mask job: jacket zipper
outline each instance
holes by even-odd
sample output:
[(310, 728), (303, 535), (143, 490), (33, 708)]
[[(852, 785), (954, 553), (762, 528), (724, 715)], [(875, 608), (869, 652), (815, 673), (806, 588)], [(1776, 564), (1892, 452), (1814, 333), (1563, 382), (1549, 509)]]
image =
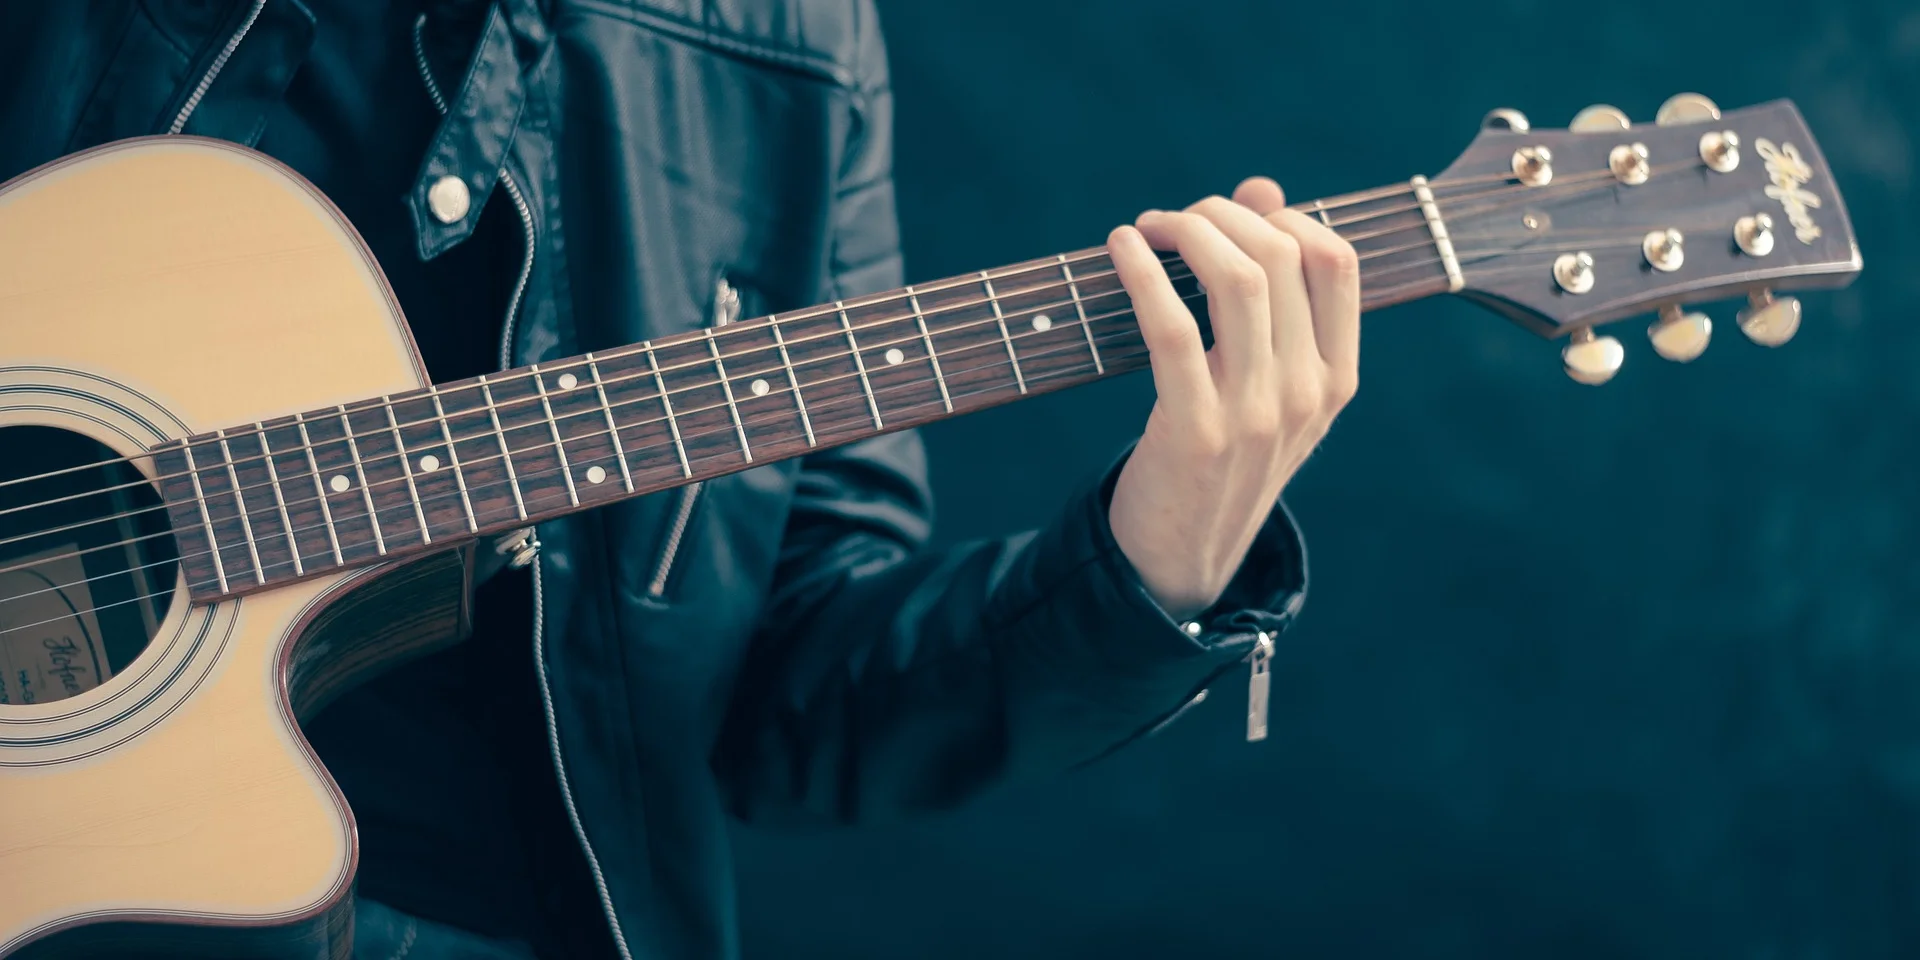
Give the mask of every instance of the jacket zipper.
[(241, 25), (229, 39), (221, 51), (197, 85), (168, 128), (168, 134), (179, 134), (239, 45), (251, 29), (264, 7), (266, 0), (254, 0), (250, 12)]
[[(1262, 631), (1254, 632), (1255, 645), (1241, 661), (1249, 666), (1249, 684), (1247, 706), (1247, 742), (1257, 742), (1267, 738), (1271, 678), (1270, 663), (1275, 645), (1275, 635)], [(1210, 690), (1202, 688), (1186, 702), (1148, 729), (1145, 736), (1155, 736), (1208, 699)]]
[(656, 600), (664, 598), (676, 557), (702, 488), (702, 482), (694, 482), (680, 489), (675, 514), (669, 527), (647, 591), (649, 597)]
[[(633, 959), (606, 882), (604, 872), (586, 832), (573, 795), (559, 735), (553, 695), (544, 656), (544, 609), (541, 566), (538, 561), (539, 545), (537, 536), (528, 536), (527, 545), (532, 573), (532, 652), (539, 683), (550, 754), (571, 828), (586, 858), (606, 920), (622, 960)], [(510, 172), (503, 166), (499, 174), (521, 221), (525, 245), (521, 271), (509, 301), (500, 343), (499, 362), (503, 370), (512, 367), (514, 335), (517, 317), (533, 265), (536, 238), (530, 210)], [(416, 18), (412, 40), (417, 66), (428, 92), (440, 114), (446, 114), (446, 102), (434, 78), (424, 50), (423, 33), (427, 18), (423, 13)]]
[[(675, 510), (647, 589), (648, 597), (661, 601), (665, 596), (676, 558), (703, 487), (703, 482), (694, 482), (681, 488)], [(712, 322), (716, 328), (737, 320), (741, 304), (739, 293), (723, 275), (717, 279), (714, 292)]]
[(1247, 727), (1247, 742), (1256, 742), (1264, 740), (1268, 734), (1269, 699), (1271, 682), (1270, 663), (1274, 648), (1274, 639), (1272, 634), (1262, 631), (1257, 633), (1255, 646), (1248, 656), (1249, 678)]

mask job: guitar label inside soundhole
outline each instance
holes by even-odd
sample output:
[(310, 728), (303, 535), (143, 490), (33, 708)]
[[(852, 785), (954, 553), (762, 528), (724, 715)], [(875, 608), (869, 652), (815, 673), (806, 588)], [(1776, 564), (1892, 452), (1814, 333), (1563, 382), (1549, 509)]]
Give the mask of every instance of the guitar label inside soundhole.
[(65, 544), (35, 555), (9, 559), (5, 565), (14, 568), (0, 574), (0, 597), (12, 598), (4, 605), (12, 632), (0, 636), (0, 704), (28, 704), (63, 699), (90, 690), (111, 676), (112, 665), (106, 651), (78, 544)]
[(176, 578), (176, 547), (158, 496), (145, 477), (103, 445), (80, 435), (45, 427), (0, 427), (0, 705), (31, 705), (67, 699), (97, 687), (128, 665), (147, 645), (167, 612)]

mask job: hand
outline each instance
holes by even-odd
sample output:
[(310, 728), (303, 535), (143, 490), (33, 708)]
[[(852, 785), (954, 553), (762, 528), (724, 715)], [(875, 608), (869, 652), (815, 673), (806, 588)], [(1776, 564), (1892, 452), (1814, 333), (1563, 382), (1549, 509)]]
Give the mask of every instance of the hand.
[[(1158, 396), (1139, 443), (1117, 479), (1109, 510), (1114, 537), (1152, 595), (1176, 620), (1190, 617), (1218, 600), (1284, 488), (1358, 388), (1359, 264), (1352, 246), (1313, 218), (1285, 208), (1284, 194), (1272, 180), (1256, 177), (1241, 184), (1231, 200), (1211, 196), (1178, 213), (1151, 211), (1109, 235), (1108, 248), (1120, 280), (1131, 297), (1146, 345)], [(1170, 282), (1154, 250), (1176, 250), (1206, 289), (1215, 345), (1205, 350), (1194, 318)]]

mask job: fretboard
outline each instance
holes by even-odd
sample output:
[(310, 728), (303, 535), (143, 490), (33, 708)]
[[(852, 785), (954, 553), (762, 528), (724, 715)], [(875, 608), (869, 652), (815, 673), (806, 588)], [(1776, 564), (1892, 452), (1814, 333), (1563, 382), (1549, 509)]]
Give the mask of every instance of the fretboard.
[[(1102, 247), (1095, 248), (480, 377), (200, 435), (155, 448), (155, 463), (192, 596), (205, 602), (348, 567), (410, 556), (633, 497), (1144, 368), (1148, 358), (1127, 298)], [(1361, 253), (1364, 306), (1371, 309), (1450, 290), (1445, 232), (1418, 182), (1295, 206), (1346, 236)], [(1163, 257), (1177, 287), (1204, 324), (1204, 297), (1178, 257)]]

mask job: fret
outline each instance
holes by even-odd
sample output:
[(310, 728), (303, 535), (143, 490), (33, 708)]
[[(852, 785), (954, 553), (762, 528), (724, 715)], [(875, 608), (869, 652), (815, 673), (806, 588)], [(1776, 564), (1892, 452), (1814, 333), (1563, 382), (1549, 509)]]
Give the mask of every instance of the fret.
[(377, 513), (377, 508), (367, 481), (365, 472), (359, 449), (346, 407), (342, 405), (337, 405), (338, 417), (342, 425), (353, 465), (367, 509), (367, 517), (370, 523), (377, 553), (382, 556), (386, 555), (387, 549)]
[[(272, 503), (251, 512), (269, 585), (288, 576), (297, 577), (313, 572), (311, 567), (324, 565), (326, 548), (321, 513), (311, 496), (299, 498), (305, 465), (291, 416), (257, 423), (252, 430), (234, 430), (229, 433), (240, 480), (257, 503), (260, 498), (255, 492), (263, 487), (270, 488)], [(288, 549), (283, 559), (271, 545), (283, 533)], [(251, 447), (244, 441), (254, 437), (256, 445)]]
[(383, 396), (381, 399), (387, 422), (395, 441), (397, 457), (400, 461), (419, 527), (423, 544), (430, 544), (432, 540), (424, 507), (420, 497), (410, 458), (395, 415), (393, 403), (390, 396)]
[(589, 373), (593, 380), (596, 393), (608, 428), (608, 432), (619, 467), (626, 492), (630, 494), (635, 492), (635, 487), (621, 437), (597, 362), (590, 351), (585, 356)]
[(1063, 312), (1068, 302), (1060, 296), (1061, 263), (1052, 259), (1006, 268), (996, 276), (995, 300), (999, 308), (999, 316), (1024, 358), (1020, 366), (1028, 393), (1049, 390), (1095, 375), (1099, 371), (1088, 349), (1090, 340), (1084, 324), (1078, 322), (1077, 315)]
[[(658, 372), (666, 400), (672, 404), (672, 420), (696, 476), (714, 464), (730, 470), (735, 464), (750, 463), (757, 455), (753, 427), (748, 426), (754, 396), (745, 384), (736, 392), (728, 376), (716, 377), (716, 371), (724, 371), (724, 361), (716, 365), (715, 346), (724, 341), (728, 355), (737, 352), (743, 343), (741, 336), (731, 332), (716, 336), (702, 329), (687, 336), (652, 343), (650, 356)], [(762, 397), (771, 395), (771, 384), (761, 380)], [(749, 337), (764, 330), (750, 325), (744, 332)], [(773, 398), (783, 412), (790, 409), (783, 398)], [(777, 431), (767, 437), (771, 443), (780, 435)], [(768, 336), (768, 357), (773, 353)]]
[[(846, 322), (851, 321), (857, 337), (863, 335), (852, 307), (845, 316), (832, 310), (797, 312), (779, 319), (778, 340), (769, 335), (765, 342), (770, 354), (778, 356), (784, 344), (785, 358), (777, 369), (791, 368), (791, 384), (804, 395), (806, 421), (789, 427), (797, 450), (830, 446), (849, 439), (870, 436), (874, 431), (874, 416), (866, 385), (873, 385), (876, 396), (882, 392), (869, 364), (867, 378), (863, 381), (859, 351), (850, 351)], [(800, 407), (782, 404), (782, 411), (797, 416)], [(884, 421), (887, 410), (879, 411)], [(812, 444), (805, 443), (810, 432)]]
[(579, 506), (580, 502), (571, 467), (545, 385), (537, 363), (530, 365), (531, 376), (537, 391), (544, 416), (552, 436), (562, 475), (564, 479), (570, 506)]
[[(493, 409), (478, 377), (434, 386), (426, 397), (441, 421), (434, 431), (447, 446), (449, 465), (453, 472), (451, 487), (445, 495), (450, 503), (463, 488), (466, 496), (447, 527), (464, 521), (469, 508), (476, 534), (508, 524), (520, 525), (524, 522), (514, 492), (525, 464), (519, 457), (513, 459), (514, 479), (510, 480), (501, 440), (504, 431), (496, 428)], [(507, 433), (507, 449), (512, 449), (513, 438)], [(501, 401), (497, 394), (491, 398), (495, 405)], [(442, 538), (453, 532), (443, 527)]]
[(195, 498), (206, 533), (217, 582), (221, 593), (229, 592), (228, 582), (220, 552), (220, 544), (211, 517), (199, 475), (199, 469), (196, 465), (191, 442), (183, 442), (184, 454)]
[(623, 444), (617, 430), (607, 430), (607, 398), (603, 398), (594, 363), (581, 356), (542, 368), (537, 381), (544, 390), (543, 409), (549, 410), (550, 433), (557, 433), (557, 446), (566, 453), (562, 469), (572, 477), (582, 507), (617, 500), (624, 496), (623, 484), (607, 480), (627, 473)]
[[(971, 274), (958, 282), (915, 285), (914, 297), (926, 322), (933, 353), (939, 357), (942, 380), (955, 414), (996, 404), (1018, 394), (1018, 382), (1007, 354), (1007, 340), (1001, 336), (999, 318), (983, 295), (977, 274)], [(946, 415), (942, 398), (929, 387), (930, 407)]]
[[(928, 375), (932, 367), (926, 339), (921, 337), (917, 319), (893, 296), (879, 295), (844, 302), (840, 309), (859, 338), (859, 360), (864, 363), (873, 398), (884, 421), (890, 429), (945, 414), (945, 403), (939, 391), (939, 381)], [(858, 386), (858, 369), (854, 369), (848, 386)], [(859, 400), (859, 391), (853, 391), (854, 400)]]
[(525, 521), (528, 515), (512, 457), (492, 393), (492, 386), (485, 375), (480, 375), (477, 379), (481, 389), (484, 402), (501, 455), (503, 466), (513, 498), (517, 519)]
[(802, 425), (808, 446), (813, 447), (817, 445), (811, 422), (796, 374), (777, 318), (771, 315), (766, 319), (771, 329)]
[(450, 465), (452, 467), (469, 532), (478, 534), (479, 527), (456, 446), (438, 388), (430, 385), (428, 389), (434, 408), (436, 420), (448, 453)]
[(988, 271), (982, 270), (980, 275), (983, 286), (1011, 364), (1019, 391), (1023, 394), (1027, 393), (1026, 381), (1013, 345), (998, 298)]
[(301, 444), (311, 469), (316, 490), (335, 564), (341, 566), (345, 563), (328, 497), (317, 461), (313, 444), (310, 438), (304, 415), (296, 415), (296, 421), (301, 439)]
[(1105, 368), (1092, 332), (1092, 328), (1067, 256), (1064, 252), (1058, 256), (1061, 271), (1064, 277), (1094, 364), (1096, 374), (1104, 375)]
[(718, 344), (715, 339), (712, 327), (705, 330), (707, 344), (712, 354), (714, 366), (719, 379), (741, 448), (741, 453), (746, 461), (751, 462), (753, 457), (745, 429), (725, 367)]
[(255, 422), (254, 428), (258, 437), (267, 469), (277, 511), (288, 541), (296, 578), (304, 575), (304, 567), (300, 552), (298, 539), (286, 505), (268, 434), (263, 422)]
[[(1124, 373), (1144, 365), (1145, 353), (1136, 354), (1130, 351), (1143, 346), (1137, 321), (1131, 309), (1131, 300), (1104, 252), (1082, 250), (1082, 256), (1074, 262), (1077, 305), (1084, 308), (1083, 329), (1090, 333), (1100, 352), (1100, 362), (1095, 372), (1106, 374)], [(1176, 292), (1185, 292), (1195, 281), (1188, 279), (1175, 282)], [(1076, 352), (1081, 357), (1090, 357), (1083, 344)], [(1082, 333), (1079, 339), (1083, 341), (1088, 333)]]
[(911, 284), (904, 288), (908, 296), (909, 304), (921, 339), (925, 347), (945, 411), (950, 413), (954, 410), (946, 381), (942, 372), (937, 352), (934, 347), (918, 297)]
[[(618, 460), (623, 484), (630, 478), (634, 491), (641, 492), (684, 480), (688, 475), (680, 459), (681, 446), (677, 444), (659, 399), (660, 391), (647, 351), (637, 347), (592, 354), (590, 369), (593, 391), (581, 390), (581, 423), (597, 430), (611, 428), (607, 438), (609, 454)], [(609, 483), (609, 499), (622, 495)], [(615, 465), (606, 465), (610, 476)]]
[(852, 357), (865, 393), (876, 431), (885, 429), (864, 361), (843, 301), (835, 301), (835, 306), (846, 338), (852, 350)]
[(685, 447), (672, 406), (672, 402), (652, 345), (649, 342), (643, 345), (648, 361), (649, 368), (657, 389), (659, 399), (662, 405), (684, 477), (691, 478), (692, 473)]
[(266, 580), (251, 522), (225, 430), (217, 430), (218, 441), (238, 511), (243, 533), (257, 584), (264, 585)]

